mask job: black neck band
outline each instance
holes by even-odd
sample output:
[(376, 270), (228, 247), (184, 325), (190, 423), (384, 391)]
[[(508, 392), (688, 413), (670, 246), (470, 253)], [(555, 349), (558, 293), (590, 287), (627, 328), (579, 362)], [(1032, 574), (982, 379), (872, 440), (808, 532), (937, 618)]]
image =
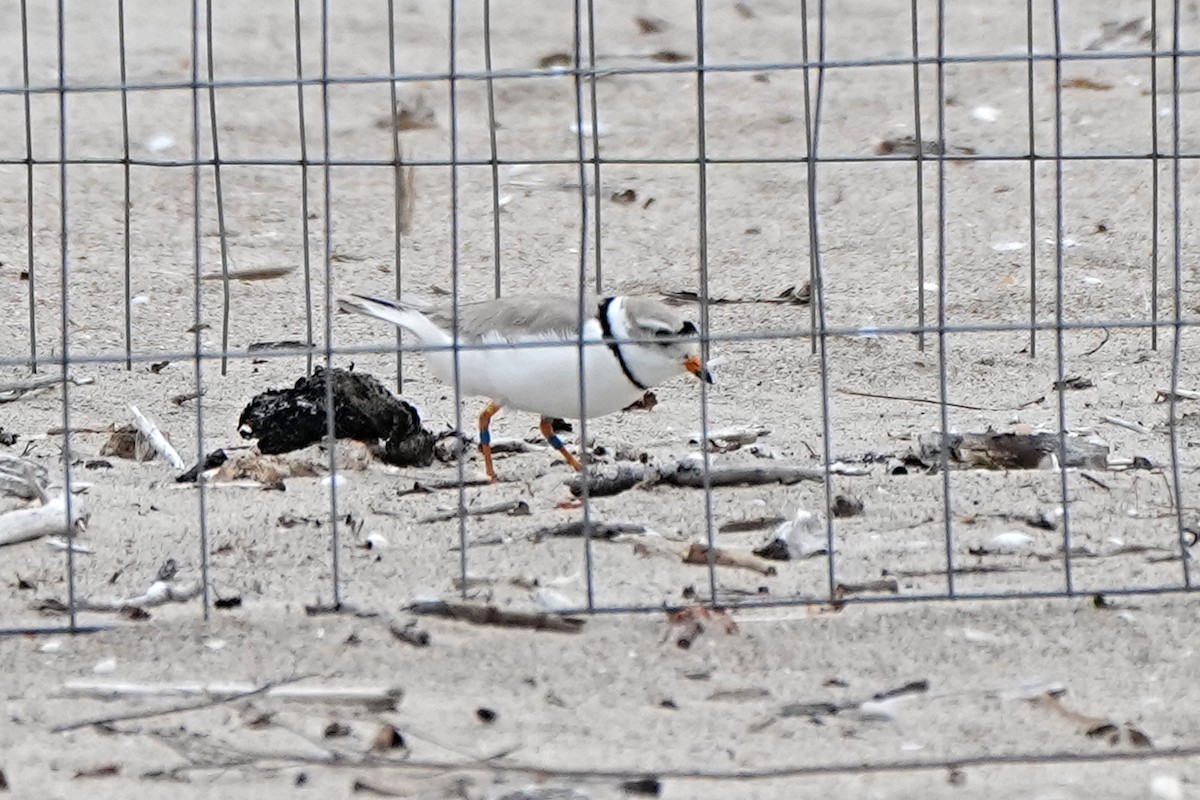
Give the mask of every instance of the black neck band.
[(634, 386), (643, 391), (648, 391), (649, 387), (645, 385), (634, 376), (625, 360), (620, 344), (613, 339), (613, 332), (609, 312), (615, 298), (610, 297), (604, 299), (599, 306), (598, 319), (603, 337), (609, 348), (616, 358), (624, 375)]

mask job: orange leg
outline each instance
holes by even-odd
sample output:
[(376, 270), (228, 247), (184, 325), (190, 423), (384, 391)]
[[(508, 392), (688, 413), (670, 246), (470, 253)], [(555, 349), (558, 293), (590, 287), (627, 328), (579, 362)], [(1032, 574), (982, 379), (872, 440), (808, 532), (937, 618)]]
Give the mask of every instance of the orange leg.
[(551, 419), (543, 417), (540, 422), (540, 429), (542, 434), (547, 440), (565, 459), (577, 472), (582, 470), (580, 462), (567, 450), (564, 444), (553, 430)]
[(479, 448), (484, 458), (486, 473), (489, 479), (494, 482), (498, 480), (493, 467), (490, 440), (490, 433), (489, 429), (491, 418), (502, 408), (492, 400), (481, 414), (479, 420)]

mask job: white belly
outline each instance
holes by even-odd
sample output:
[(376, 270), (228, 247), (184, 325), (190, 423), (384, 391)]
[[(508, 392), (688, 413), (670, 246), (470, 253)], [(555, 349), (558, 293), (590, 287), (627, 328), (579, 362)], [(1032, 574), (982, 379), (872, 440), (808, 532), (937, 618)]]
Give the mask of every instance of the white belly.
[[(581, 412), (579, 366), (579, 348), (577, 344), (530, 347), (505, 347), (496, 349), (459, 351), (459, 380), (461, 394), (487, 397), (503, 407), (556, 418), (577, 419), (584, 415), (591, 418), (616, 412), (640, 398), (642, 393), (623, 373), (616, 357), (605, 344), (595, 342), (584, 345), (584, 389), (587, 401)], [(449, 350), (428, 353), (429, 366), (434, 375), (449, 385), (454, 386), (453, 356)]]

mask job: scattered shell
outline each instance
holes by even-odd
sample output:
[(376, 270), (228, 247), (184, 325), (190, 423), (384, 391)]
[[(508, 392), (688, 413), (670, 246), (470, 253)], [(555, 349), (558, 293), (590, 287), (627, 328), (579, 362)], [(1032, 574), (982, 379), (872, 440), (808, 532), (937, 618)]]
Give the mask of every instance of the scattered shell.
[(1184, 800), (1184, 791), (1182, 782), (1178, 777), (1171, 775), (1157, 775), (1150, 781), (1149, 790), (1152, 796), (1161, 800)]
[(820, 517), (804, 509), (798, 509), (791, 519), (779, 524), (773, 531), (772, 540), (762, 547), (755, 550), (754, 555), (775, 560), (797, 560), (827, 553), (827, 542)]
[(1033, 537), (1027, 534), (1017, 531), (1007, 531), (995, 535), (990, 541), (990, 547), (997, 552), (1010, 553), (1017, 552), (1024, 549), (1034, 541)]
[(146, 146), (151, 152), (160, 153), (165, 151), (173, 147), (175, 143), (175, 139), (169, 134), (164, 133), (160, 133), (153, 136), (147, 141)]
[[(593, 138), (593, 130), (591, 122), (585, 120), (581, 129), (577, 121), (571, 123), (568, 130), (573, 134), (579, 134), (582, 130), (582, 135), (587, 138)], [(608, 127), (604, 122), (599, 122), (596, 129), (599, 136), (606, 136), (610, 132)]]
[(93, 672), (96, 674), (110, 674), (115, 671), (117, 662), (116, 662), (115, 658), (108, 658), (97, 663), (93, 668)]
[(1007, 242), (997, 242), (992, 245), (992, 249), (997, 252), (1010, 252), (1020, 250), (1027, 246), (1026, 242), (1014, 241)]
[(993, 122), (999, 119), (1000, 115), (1000, 111), (993, 107), (985, 105), (981, 105), (972, 110), (972, 116), (978, 120), (988, 122)]
[(973, 628), (967, 627), (962, 630), (962, 635), (964, 640), (972, 643), (981, 644), (990, 643), (998, 641), (998, 637), (992, 634)]
[(44, 538), (44, 544), (52, 549), (66, 552), (69, 548), (73, 553), (86, 554), (91, 554), (95, 552), (90, 546), (71, 540), (56, 536)]
[(383, 535), (376, 533), (372, 533), (366, 537), (364, 544), (364, 548), (369, 550), (374, 549), (383, 549), (389, 546), (389, 542)]
[(891, 721), (895, 719), (895, 704), (887, 700), (879, 701), (870, 700), (862, 702), (858, 709), (859, 718), (865, 721)]
[(578, 606), (562, 593), (550, 588), (543, 587), (537, 589), (534, 593), (533, 599), (536, 606), (543, 611), (555, 613), (566, 611)]

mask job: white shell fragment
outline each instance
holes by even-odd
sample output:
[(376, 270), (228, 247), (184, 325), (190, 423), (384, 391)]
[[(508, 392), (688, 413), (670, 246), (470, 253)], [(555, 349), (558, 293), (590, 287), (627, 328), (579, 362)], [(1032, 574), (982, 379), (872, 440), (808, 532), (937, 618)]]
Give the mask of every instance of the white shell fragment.
[(164, 133), (154, 134), (147, 142), (146, 145), (151, 152), (160, 153), (172, 148), (175, 144), (175, 139), (170, 134)]
[(1149, 786), (1149, 791), (1151, 795), (1159, 800), (1182, 800), (1185, 796), (1182, 782), (1178, 777), (1170, 775), (1158, 775), (1151, 779)]
[(801, 559), (827, 552), (827, 538), (824, 533), (821, 517), (804, 509), (798, 509), (790, 520), (781, 523), (774, 529), (774, 537), (787, 545), (788, 552), (790, 559)]
[(536, 606), (543, 611), (555, 613), (566, 611), (578, 606), (562, 593), (550, 588), (543, 587), (537, 589), (534, 593), (533, 599)]
[(1000, 115), (1000, 111), (994, 107), (986, 105), (982, 105), (972, 109), (972, 115), (975, 119), (986, 122), (993, 122), (999, 119)]
[[(582, 131), (582, 135), (586, 138), (591, 138), (594, 136), (591, 121), (584, 120), (582, 130), (577, 122), (572, 122), (569, 127), (571, 134), (578, 134)], [(608, 126), (604, 122), (599, 122), (596, 128), (599, 136), (606, 136), (609, 132)]]
[(1007, 531), (995, 535), (989, 542), (991, 549), (1005, 553), (1014, 553), (1027, 549), (1034, 541), (1034, 537), (1019, 531)]

